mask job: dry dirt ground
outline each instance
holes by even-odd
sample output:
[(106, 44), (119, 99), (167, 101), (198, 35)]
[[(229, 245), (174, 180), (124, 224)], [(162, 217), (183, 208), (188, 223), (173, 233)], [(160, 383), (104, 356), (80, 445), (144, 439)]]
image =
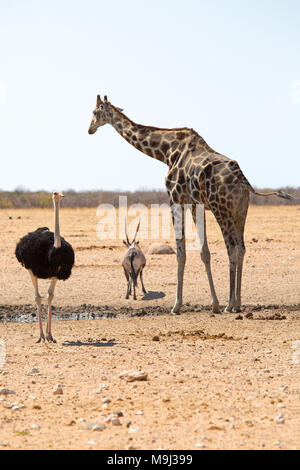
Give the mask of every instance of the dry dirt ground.
[[(148, 245), (155, 240), (146, 240), (147, 230), (142, 220), (140, 240), (147, 256), (144, 280), (148, 294), (144, 297), (138, 289), (138, 301), (125, 300), (126, 284), (120, 261), (124, 248), (121, 238), (100, 240), (96, 231), (105, 228), (104, 221), (94, 209), (61, 209), (61, 233), (75, 248), (76, 265), (69, 281), (57, 283), (54, 301), (53, 335), (57, 340), (57, 344), (36, 344), (38, 330), (32, 285), (26, 270), (20, 266), (14, 256), (14, 246), (22, 235), (41, 226), (54, 227), (52, 210), (3, 210), (0, 214), (1, 243), (0, 358), (6, 347), (6, 361), (0, 372), (0, 386), (13, 390), (14, 394), (0, 396), (0, 449), (255, 449), (300, 449), (300, 207), (250, 207), (245, 234), (246, 248), (243, 282), (243, 311), (240, 320), (235, 313), (211, 316), (208, 285), (199, 253), (194, 250), (188, 252), (185, 276), (184, 295), (185, 306), (180, 316), (169, 316), (176, 292), (176, 255), (147, 255)], [(220, 230), (209, 213), (207, 227), (216, 290), (221, 304), (225, 305), (228, 293), (228, 261)], [(118, 376), (123, 370), (141, 370), (147, 372), (147, 381), (127, 382)], [(104, 430), (90, 430), (90, 423), (104, 423)], [(40, 291), (45, 297), (48, 281), (40, 281)], [(120, 416), (114, 425), (107, 417), (118, 411)], [(55, 395), (52, 389), (58, 384), (62, 385), (63, 394)], [(85, 315), (91, 320), (62, 321), (61, 318), (81, 318)], [(175, 247), (172, 232), (168, 242)], [(12, 319), (27, 321), (16, 323)]]

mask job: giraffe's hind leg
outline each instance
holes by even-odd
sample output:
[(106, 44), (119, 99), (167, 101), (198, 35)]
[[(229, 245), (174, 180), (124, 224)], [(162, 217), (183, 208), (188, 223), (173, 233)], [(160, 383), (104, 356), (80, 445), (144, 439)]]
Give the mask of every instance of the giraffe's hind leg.
[(219, 302), (215, 290), (211, 271), (210, 258), (210, 253), (207, 242), (206, 231), (206, 222), (204, 205), (200, 204), (192, 205), (192, 212), (193, 220), (195, 224), (200, 242), (201, 252), (201, 258), (205, 266), (207, 276), (209, 283), (212, 301), (212, 309), (214, 313), (220, 313)]
[(236, 294), (235, 290), (236, 286), (236, 263), (234, 259), (234, 255), (233, 255), (229, 253), (229, 276), (230, 280), (229, 285), (229, 299), (227, 305), (224, 310), (225, 313), (232, 313), (232, 309), (236, 306)]
[(229, 258), (229, 271), (230, 279), (229, 300), (224, 312), (232, 313), (232, 311), (239, 312), (241, 311), (241, 286), (243, 262), (245, 253), (244, 236), (244, 230), (248, 207), (248, 198), (246, 193), (244, 198), (239, 205), (239, 211), (235, 213), (229, 218), (227, 218), (226, 224), (219, 222), (226, 245)]
[(243, 261), (245, 252), (245, 248), (244, 247), (239, 255), (239, 258), (237, 262), (236, 289), (236, 298), (235, 311), (240, 313), (241, 309), (241, 287), (242, 275)]

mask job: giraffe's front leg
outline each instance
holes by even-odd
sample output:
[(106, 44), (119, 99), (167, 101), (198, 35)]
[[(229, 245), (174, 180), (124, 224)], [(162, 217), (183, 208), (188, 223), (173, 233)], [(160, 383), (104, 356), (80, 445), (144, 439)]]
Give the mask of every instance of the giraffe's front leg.
[(185, 264), (186, 262), (185, 234), (184, 229), (184, 211), (183, 207), (176, 204), (177, 205), (172, 206), (172, 218), (174, 226), (176, 242), (177, 252), (177, 289), (176, 300), (174, 305), (171, 311), (172, 314), (178, 314), (182, 305), (183, 281)]
[(181, 238), (176, 240), (177, 252), (177, 264), (178, 262), (177, 271), (177, 289), (176, 300), (174, 305), (171, 311), (172, 314), (178, 314), (182, 305), (183, 282), (184, 271), (186, 259), (185, 242), (185, 237)]

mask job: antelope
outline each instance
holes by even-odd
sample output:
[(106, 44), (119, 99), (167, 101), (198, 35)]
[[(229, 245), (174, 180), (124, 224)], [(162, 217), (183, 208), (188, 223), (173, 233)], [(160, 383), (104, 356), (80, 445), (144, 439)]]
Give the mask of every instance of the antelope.
[(139, 241), (136, 241), (137, 234), (140, 226), (140, 220), (139, 220), (135, 234), (135, 235), (131, 243), (128, 237), (126, 219), (125, 220), (125, 230), (126, 240), (123, 240), (123, 242), (128, 249), (125, 254), (122, 263), (127, 282), (127, 288), (126, 299), (128, 299), (131, 294), (132, 290), (132, 283), (133, 285), (133, 299), (137, 301), (136, 294), (137, 281), (139, 274), (143, 293), (146, 294), (147, 292), (144, 287), (143, 280), (142, 272), (146, 264), (146, 259), (139, 245)]

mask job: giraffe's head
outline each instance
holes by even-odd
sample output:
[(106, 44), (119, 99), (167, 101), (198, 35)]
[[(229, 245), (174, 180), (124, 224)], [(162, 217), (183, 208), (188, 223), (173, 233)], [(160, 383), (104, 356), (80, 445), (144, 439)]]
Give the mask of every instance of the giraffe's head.
[[(111, 115), (111, 109), (110, 104), (107, 99), (107, 95), (106, 97), (105, 95), (103, 101), (101, 100), (100, 95), (97, 95), (96, 103), (96, 107), (93, 111), (93, 117), (89, 128), (88, 131), (89, 134), (94, 134), (97, 130), (100, 127), (108, 123)], [(116, 108), (121, 111), (123, 111), (119, 108)]]

